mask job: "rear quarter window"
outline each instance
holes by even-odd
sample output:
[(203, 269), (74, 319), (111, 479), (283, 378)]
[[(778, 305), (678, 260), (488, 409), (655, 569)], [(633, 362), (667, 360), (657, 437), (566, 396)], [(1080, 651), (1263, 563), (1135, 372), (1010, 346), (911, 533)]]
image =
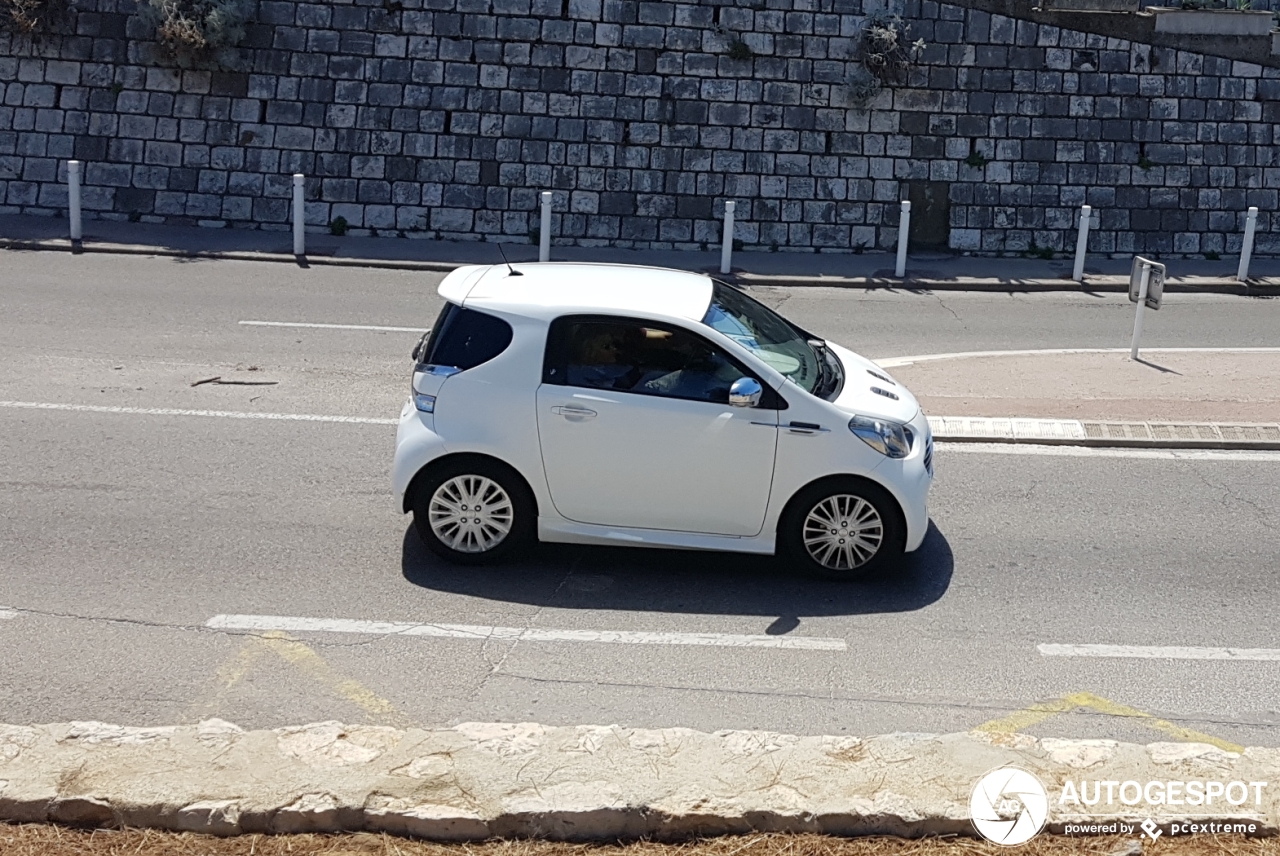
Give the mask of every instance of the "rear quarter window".
[(480, 365), (498, 356), (510, 345), (513, 335), (512, 327), (503, 319), (454, 304), (446, 304), (432, 330), (425, 352), (418, 358), (421, 364), (452, 367), (464, 371)]

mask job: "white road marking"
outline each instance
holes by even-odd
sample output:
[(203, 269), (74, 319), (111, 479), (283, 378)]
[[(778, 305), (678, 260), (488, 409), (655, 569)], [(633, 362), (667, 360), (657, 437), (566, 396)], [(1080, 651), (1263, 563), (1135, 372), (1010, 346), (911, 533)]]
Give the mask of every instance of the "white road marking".
[(435, 624), (249, 615), (216, 615), (205, 624), (210, 628), (264, 631), (353, 633), (379, 635), (396, 635), (469, 639), (481, 641), (494, 639), (527, 642), (580, 642), (593, 643), (761, 648), (826, 651), (846, 651), (848, 646), (844, 639), (825, 637), (804, 637), (709, 633), (656, 632), (524, 628), (451, 624)]
[[(1068, 348), (1066, 349), (1044, 349), (962, 352), (893, 357), (872, 360), (883, 368), (903, 367), (918, 362), (987, 357), (1053, 355), (1114, 353), (1129, 353), (1129, 348)], [(1280, 354), (1280, 347), (1207, 347), (1203, 348), (1144, 348), (1143, 353), (1273, 353)]]
[(1072, 657), (1202, 660), (1280, 661), (1280, 649), (1180, 646), (1146, 646), (1091, 644), (1039, 644), (1038, 649), (1043, 656)]
[(18, 614), (16, 611), (2, 607), (0, 607), (0, 620), (15, 619)]
[(283, 421), (298, 421), (332, 423), (398, 425), (398, 419), (327, 415), (205, 410), (84, 405), (60, 403), (9, 401), (0, 401), (0, 408), (7, 408), (138, 415), (214, 417), (236, 419), (253, 419)]
[(425, 332), (426, 328), (418, 328), (387, 326), (322, 323), (292, 322), (241, 320), (239, 324), (245, 326), (328, 329), (360, 330), (367, 331), (416, 333), (420, 334)]
[(983, 443), (966, 443), (938, 441), (934, 446), (940, 453), (949, 454), (957, 453), (1089, 457), (1102, 457), (1194, 461), (1222, 461), (1280, 463), (1280, 451), (1216, 450), (1194, 449), (1139, 449), (1027, 444)]

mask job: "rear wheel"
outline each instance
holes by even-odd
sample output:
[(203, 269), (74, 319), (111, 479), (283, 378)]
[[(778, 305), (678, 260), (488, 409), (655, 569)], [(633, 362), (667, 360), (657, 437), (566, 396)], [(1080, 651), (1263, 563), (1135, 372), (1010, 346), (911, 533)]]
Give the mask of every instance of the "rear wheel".
[(428, 548), (441, 557), (460, 564), (481, 564), (500, 560), (531, 541), (534, 530), (535, 505), (528, 488), (514, 471), (496, 462), (482, 459), (467, 459), (447, 463), (429, 474), (415, 489), (413, 505), (415, 527)]
[(858, 579), (896, 565), (901, 560), (905, 545), (905, 525), (897, 503), (886, 490), (868, 481), (852, 478), (828, 479), (805, 489), (790, 504), (780, 523), (779, 542), (788, 558), (810, 573), (835, 579)]

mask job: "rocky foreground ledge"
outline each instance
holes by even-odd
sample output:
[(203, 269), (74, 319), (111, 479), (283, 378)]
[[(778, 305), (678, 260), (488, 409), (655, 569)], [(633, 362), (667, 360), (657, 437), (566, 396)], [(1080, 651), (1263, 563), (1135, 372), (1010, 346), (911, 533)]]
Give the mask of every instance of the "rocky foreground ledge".
[[(1169, 823), (1251, 814), (1262, 834), (1276, 834), (1280, 825), (1280, 748), (1252, 748), (1236, 754), (1203, 744), (1157, 743), (1144, 746), (1099, 740), (1036, 739), (1024, 736), (894, 734), (875, 737), (802, 737), (766, 732), (627, 729), (615, 726), (548, 727), (536, 724), (465, 723), (450, 729), (401, 730), (326, 722), (272, 730), (247, 731), (222, 720), (207, 720), (196, 726), (137, 728), (86, 721), (30, 727), (0, 725), (0, 821), (150, 828), (217, 834), (374, 831), (448, 841), (524, 836), (571, 840), (684, 837), (768, 831), (901, 835), (973, 834), (968, 805), (976, 781), (992, 769), (1012, 764), (1036, 774), (1049, 793), (1049, 830), (1109, 816)], [(1183, 806), (1096, 807), (1090, 816), (1057, 801), (1067, 783), (1207, 781), (1266, 782), (1259, 805), (1232, 806), (1220, 800), (1212, 811)]]

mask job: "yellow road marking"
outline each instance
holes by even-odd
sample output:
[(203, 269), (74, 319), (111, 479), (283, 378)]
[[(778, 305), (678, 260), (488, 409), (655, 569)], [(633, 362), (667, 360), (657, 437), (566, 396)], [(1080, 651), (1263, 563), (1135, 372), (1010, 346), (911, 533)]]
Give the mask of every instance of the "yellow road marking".
[(332, 668), (320, 655), (303, 643), (280, 631), (269, 631), (259, 641), (286, 661), (297, 667), (319, 683), (363, 710), (374, 719), (384, 724), (408, 728), (414, 723), (391, 702), (379, 696), (357, 681), (343, 676)]
[(252, 670), (267, 651), (258, 641), (251, 639), (243, 644), (237, 654), (217, 669), (214, 681), (216, 689), (212, 695), (202, 702), (195, 703), (190, 709), (187, 719), (201, 719), (208, 715), (216, 715), (222, 708), (232, 689)]
[(991, 734), (1004, 734), (1013, 733), (1035, 725), (1053, 716), (1081, 709), (1086, 709), (1105, 715), (1139, 720), (1141, 725), (1161, 732), (1178, 741), (1205, 743), (1230, 752), (1242, 752), (1244, 747), (1176, 724), (1135, 708), (1114, 702), (1088, 692), (1076, 692), (1048, 702), (1038, 703), (1004, 717), (988, 721), (974, 728), (975, 732)]
[(305, 644), (280, 631), (272, 631), (260, 636), (250, 636), (235, 656), (218, 668), (215, 677), (216, 690), (209, 699), (192, 707), (189, 718), (193, 719), (218, 714), (231, 692), (258, 664), (263, 657), (272, 652), (335, 694), (358, 707), (377, 723), (404, 728), (410, 727), (415, 723), (391, 702), (379, 696), (359, 682), (338, 673), (317, 653)]
[(1048, 702), (1034, 704), (1022, 710), (1017, 711), (1005, 717), (988, 721), (972, 729), (976, 732), (996, 734), (1001, 733), (1014, 733), (1035, 725), (1052, 716), (1072, 710), (1076, 705), (1064, 698)]

